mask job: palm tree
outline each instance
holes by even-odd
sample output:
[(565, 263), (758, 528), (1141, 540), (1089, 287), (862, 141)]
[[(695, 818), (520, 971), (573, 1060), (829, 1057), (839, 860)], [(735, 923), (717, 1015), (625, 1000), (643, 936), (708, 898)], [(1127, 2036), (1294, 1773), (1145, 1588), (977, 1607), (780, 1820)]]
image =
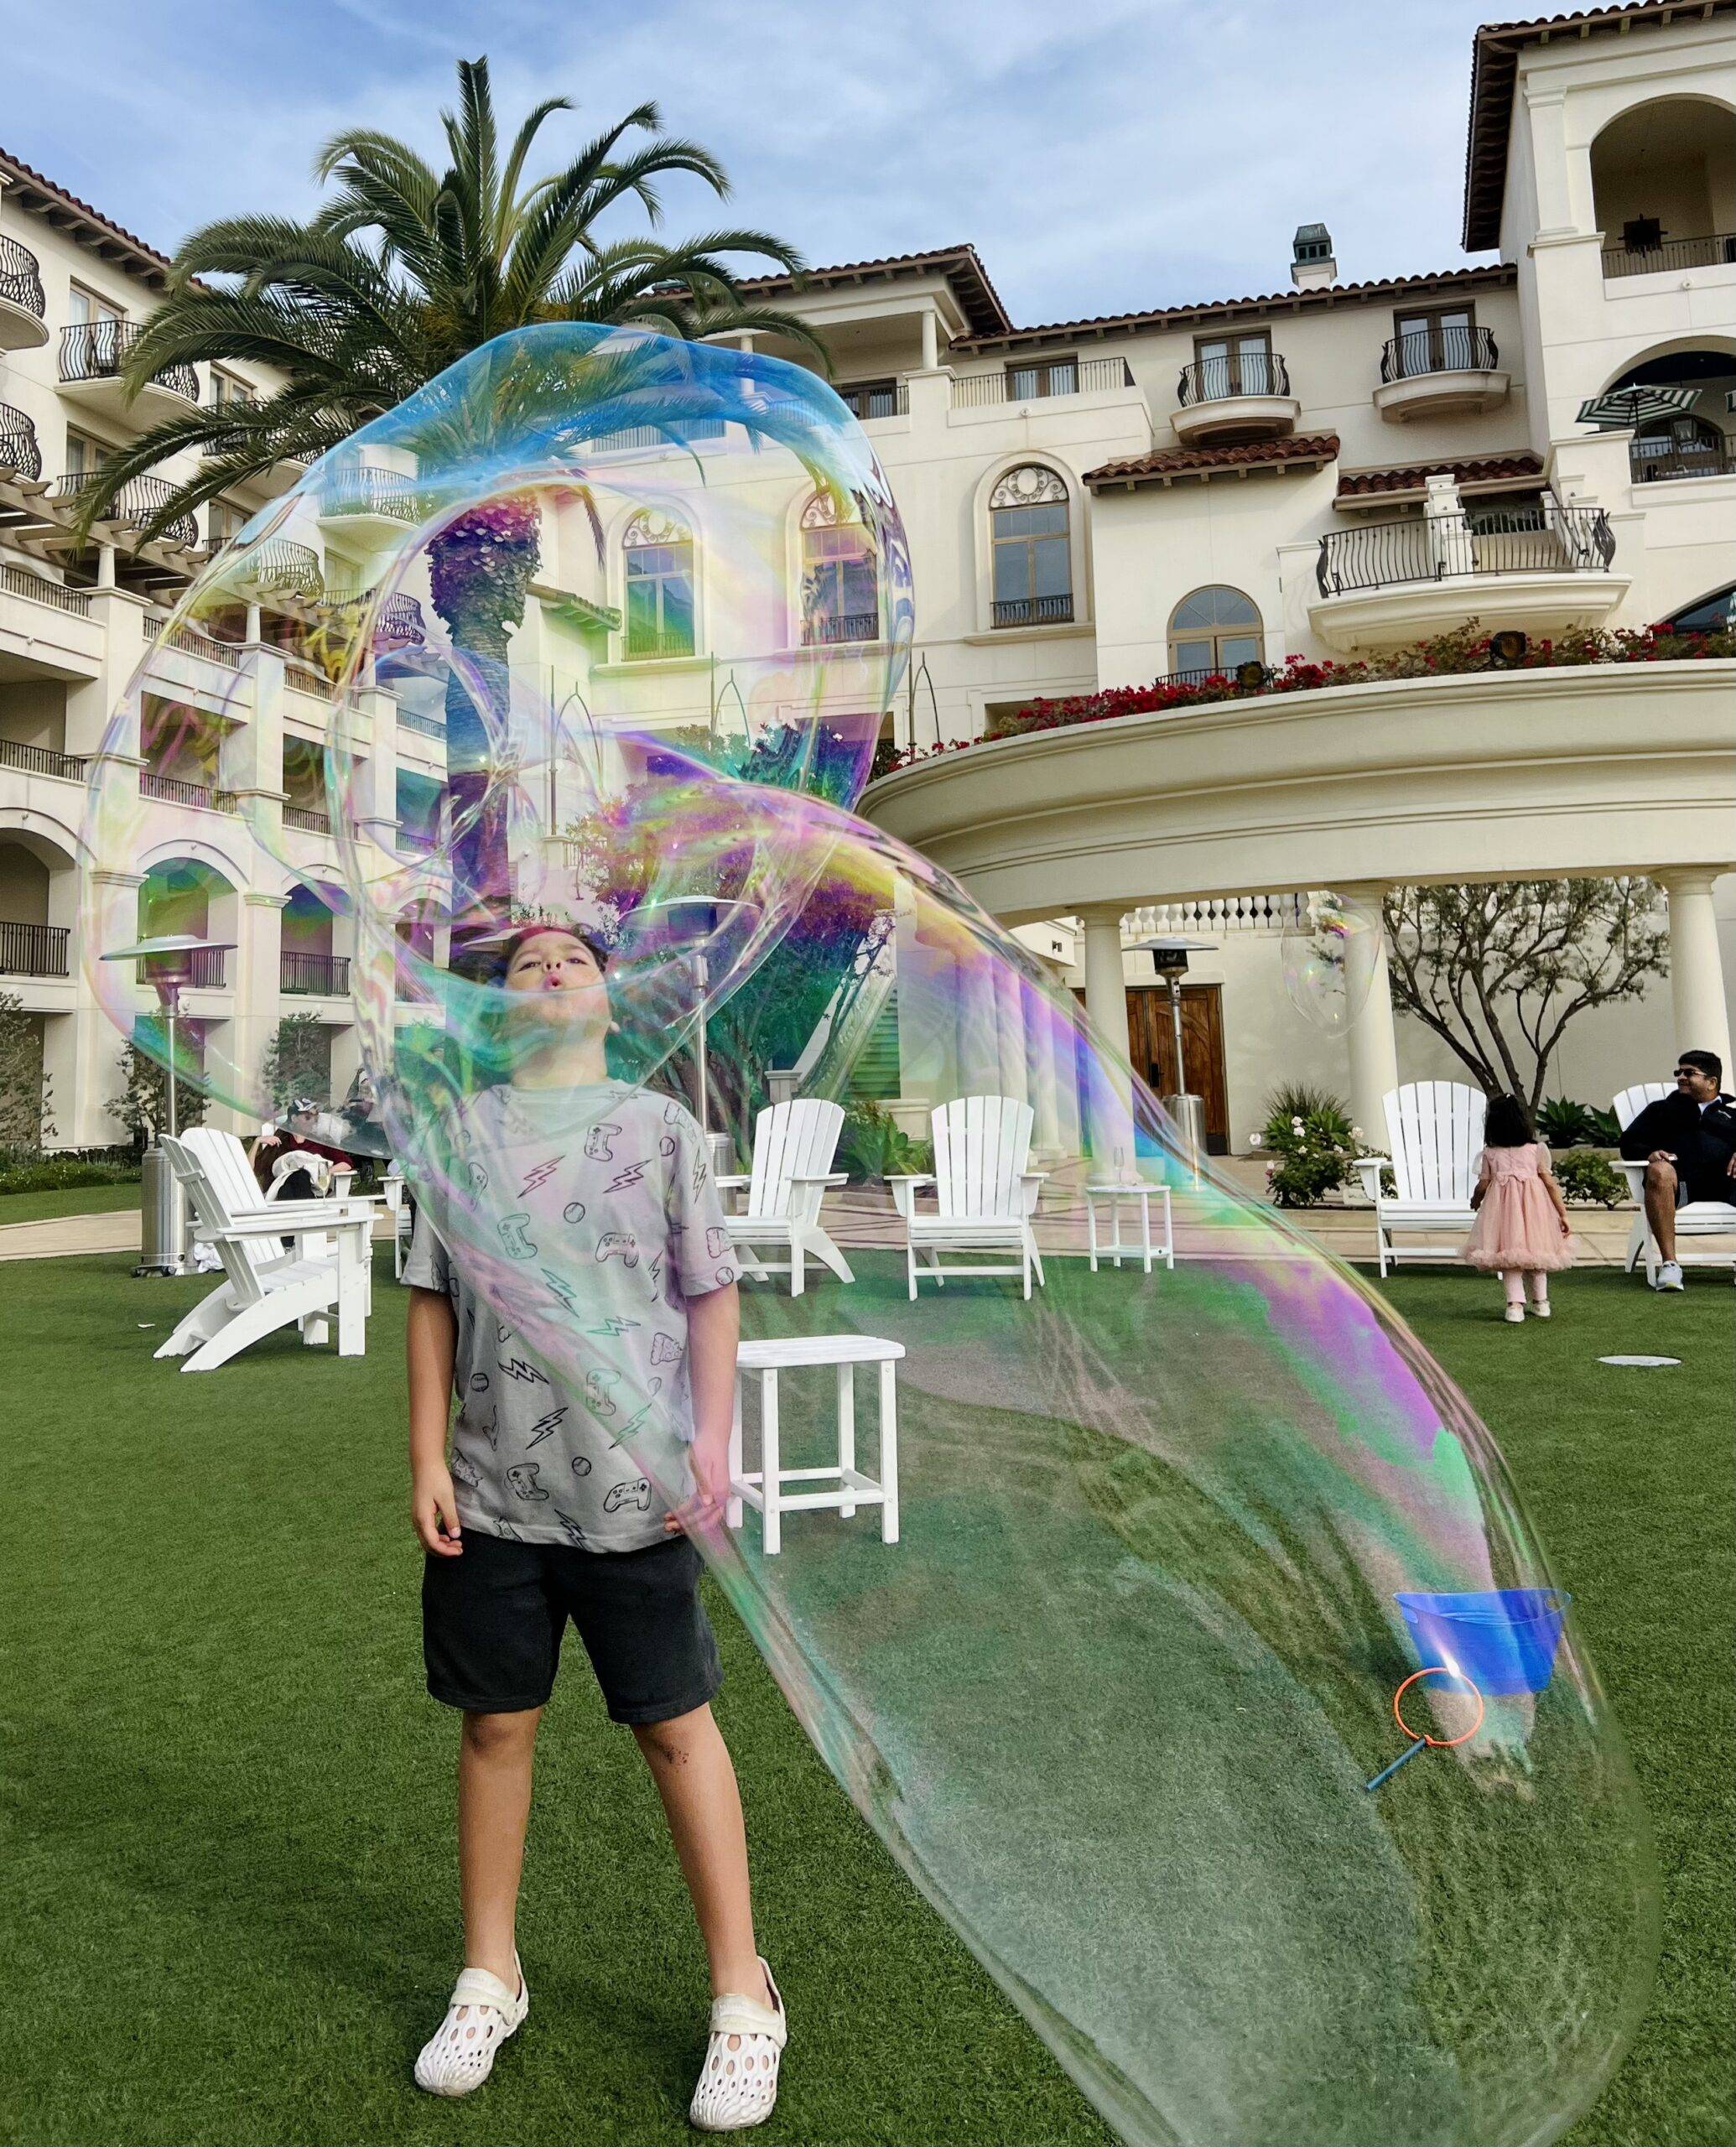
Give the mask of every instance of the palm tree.
[[(790, 272), (802, 266), (794, 249), (767, 231), (725, 227), (671, 246), (645, 235), (606, 237), (596, 228), (612, 208), (635, 204), (653, 227), (662, 216), (657, 181), (672, 172), (695, 176), (722, 199), (730, 189), (719, 162), (694, 142), (663, 134), (657, 106), (646, 101), (590, 142), (564, 170), (528, 182), (525, 168), (540, 128), (569, 99), (548, 98), (527, 114), (502, 163), (486, 59), (459, 63), (460, 109), (441, 115), (451, 162), (442, 176), (403, 141), (369, 129), (346, 130), (325, 145), (314, 169), (330, 196), (305, 224), (263, 215), (223, 218), (190, 235), (175, 257), (168, 294), (132, 350), (126, 377), (133, 392), (170, 364), (242, 361), (264, 369), (278, 385), (256, 400), (232, 399), (165, 420), (115, 455), (81, 501), (81, 528), (86, 533), (126, 483), (172, 456), (198, 454), (198, 469), (172, 485), (143, 532), (153, 535), (197, 506), (288, 460), (311, 463), (492, 338), (537, 324), (565, 321), (636, 325), (682, 340), (758, 329), (819, 349), (805, 325), (745, 294), (728, 257), (756, 256)], [(539, 560), (537, 509), (530, 501), (497, 500), (448, 522), (429, 546), (434, 602), (476, 675), (499, 678)], [(484, 729), (455, 672), (448, 690), (449, 778), (455, 808), (486, 783)]]

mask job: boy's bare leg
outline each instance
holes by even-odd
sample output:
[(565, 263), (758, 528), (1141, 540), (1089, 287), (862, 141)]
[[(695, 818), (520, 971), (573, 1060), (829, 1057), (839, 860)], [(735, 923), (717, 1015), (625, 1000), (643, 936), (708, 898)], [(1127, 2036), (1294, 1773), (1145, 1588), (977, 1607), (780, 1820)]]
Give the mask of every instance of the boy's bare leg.
[(707, 1951), (713, 1995), (730, 1992), (769, 2005), (770, 1995), (759, 1965), (753, 1926), (745, 1827), (734, 1766), (708, 1705), (664, 1723), (636, 1727), (634, 1732), (658, 1791)]
[(490, 1971), (516, 1992), (516, 1909), (531, 1799), (534, 1744), (542, 1709), (507, 1713), (465, 1713), (463, 1718), (459, 1772), (459, 1846), (465, 1966)]
[(1676, 1258), (1674, 1221), (1677, 1175), (1675, 1167), (1668, 1162), (1655, 1161), (1648, 1162), (1644, 1178), (1645, 1206), (1647, 1220), (1662, 1261), (1672, 1261)]

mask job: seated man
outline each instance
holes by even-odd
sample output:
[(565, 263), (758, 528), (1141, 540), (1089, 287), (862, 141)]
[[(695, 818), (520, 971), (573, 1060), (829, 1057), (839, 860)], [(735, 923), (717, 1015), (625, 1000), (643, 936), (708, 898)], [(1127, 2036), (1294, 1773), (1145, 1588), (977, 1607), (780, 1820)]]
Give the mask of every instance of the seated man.
[(1731, 1228), (1736, 1232), (1736, 1099), (1720, 1093), (1722, 1061), (1712, 1052), (1689, 1049), (1680, 1053), (1676, 1070), (1676, 1094), (1650, 1103), (1637, 1115), (1620, 1137), (1620, 1153), (1626, 1161), (1645, 1161), (1645, 1203), (1647, 1219), (1661, 1259), (1655, 1287), (1661, 1291), (1681, 1291), (1685, 1285), (1676, 1253), (1675, 1209), (1691, 1202), (1721, 1202), (1732, 1207)]

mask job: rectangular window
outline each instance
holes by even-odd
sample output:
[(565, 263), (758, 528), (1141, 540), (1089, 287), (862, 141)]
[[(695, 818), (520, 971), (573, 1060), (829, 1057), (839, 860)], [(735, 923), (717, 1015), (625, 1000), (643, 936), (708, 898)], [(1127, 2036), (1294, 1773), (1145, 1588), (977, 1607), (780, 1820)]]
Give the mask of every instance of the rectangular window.
[(1079, 393), (1079, 363), (1076, 356), (1067, 357), (1007, 367), (1007, 400), (1017, 402)]
[(847, 383), (837, 389), (841, 400), (859, 421), (896, 415), (898, 410), (898, 383), (895, 378)]
[(1474, 309), (1468, 307), (1416, 309), (1395, 314), (1395, 361), (1392, 370), (1394, 378), (1405, 378), (1437, 372), (1469, 369), (1475, 361), (1475, 326)]
[(1275, 392), (1269, 331), (1259, 330), (1229, 335), (1195, 339), (1195, 363), (1198, 400), (1204, 401), (1238, 396), (1268, 395)]
[(231, 403), (251, 404), (258, 400), (254, 391), (244, 382), (217, 367), (213, 367), (211, 374), (212, 402), (219, 409)]

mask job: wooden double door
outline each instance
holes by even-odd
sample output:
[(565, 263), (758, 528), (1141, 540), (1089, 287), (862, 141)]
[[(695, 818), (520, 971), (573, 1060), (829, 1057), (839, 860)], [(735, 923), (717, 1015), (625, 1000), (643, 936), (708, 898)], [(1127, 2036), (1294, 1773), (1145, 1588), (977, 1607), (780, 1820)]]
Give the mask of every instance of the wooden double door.
[(1126, 990), (1129, 1058), (1133, 1068), (1159, 1097), (1172, 1093), (1193, 1093), (1203, 1098), (1208, 1152), (1215, 1155), (1229, 1151), (1229, 1124), (1220, 985), (1183, 984), (1181, 996), (1184, 1078), (1177, 1089), (1168, 985), (1130, 985)]

